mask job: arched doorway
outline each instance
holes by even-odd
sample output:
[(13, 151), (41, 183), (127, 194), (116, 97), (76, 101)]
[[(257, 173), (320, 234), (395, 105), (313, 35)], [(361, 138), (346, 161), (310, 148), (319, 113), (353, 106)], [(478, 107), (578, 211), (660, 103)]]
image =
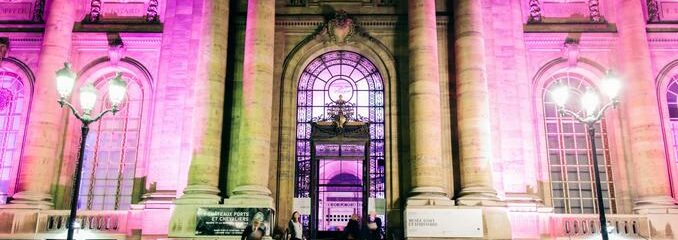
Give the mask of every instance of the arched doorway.
[[(294, 193), (296, 198), (310, 198), (311, 186), (311, 122), (327, 118), (327, 106), (341, 98), (352, 105), (356, 116), (369, 124), (369, 172), (364, 176), (369, 177), (368, 211), (376, 211), (384, 220), (385, 210), (385, 133), (384, 86), (382, 75), (372, 61), (356, 52), (344, 50), (337, 50), (327, 52), (315, 58), (306, 65), (299, 76), (297, 88), (296, 120), (295, 183)], [(322, 171), (337, 176), (325, 176), (326, 179), (338, 178), (347, 172), (337, 171), (331, 167), (324, 167)], [(308, 227), (308, 216), (305, 216), (303, 223)]]

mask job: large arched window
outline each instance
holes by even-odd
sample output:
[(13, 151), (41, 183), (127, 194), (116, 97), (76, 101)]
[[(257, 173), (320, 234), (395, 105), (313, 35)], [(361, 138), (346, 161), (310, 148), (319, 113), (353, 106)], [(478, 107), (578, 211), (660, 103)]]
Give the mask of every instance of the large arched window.
[(327, 104), (337, 101), (340, 97), (354, 106), (356, 114), (369, 120), (371, 141), (370, 142), (370, 197), (383, 199), (385, 195), (385, 190), (384, 129), (384, 90), (382, 77), (375, 65), (366, 58), (354, 52), (348, 51), (332, 51), (323, 54), (310, 62), (301, 74), (299, 81), (297, 93), (296, 174), (295, 183), (296, 189), (295, 193), (296, 197), (309, 197), (310, 179), (310, 147), (311, 123), (314, 119), (325, 118)]
[[(551, 99), (550, 92), (559, 82), (569, 85), (572, 91), (567, 108), (581, 113), (579, 98), (590, 84), (582, 75), (570, 72), (566, 72), (555, 75), (548, 81), (542, 95), (543, 103), (544, 126), (546, 139), (546, 146), (551, 184), (552, 201), (555, 213), (594, 213), (598, 212), (595, 193), (593, 171), (593, 165), (591, 161), (590, 142), (585, 125), (568, 116), (562, 116), (558, 113), (556, 104)], [(604, 205), (607, 212), (614, 212), (616, 207), (614, 195), (614, 189), (607, 138), (605, 118), (596, 125), (596, 142), (603, 196), (605, 200)]]
[[(139, 147), (142, 137), (141, 131), (144, 109), (144, 97), (145, 93), (139, 79), (129, 74), (122, 74), (128, 85), (127, 96), (116, 115), (108, 114), (99, 121), (90, 125), (91, 129), (87, 139), (82, 174), (82, 181), (80, 187), (79, 207), (83, 209), (100, 210), (106, 210), (129, 209), (132, 199), (132, 194), (137, 161), (143, 156)], [(110, 107), (106, 93), (107, 82), (114, 77), (116, 73), (110, 73), (102, 76), (94, 82), (100, 94), (95, 113), (100, 112)]]
[[(673, 150), (676, 156), (678, 156), (678, 74), (670, 80), (669, 84), (666, 89), (666, 102), (668, 110), (669, 123), (669, 127), (672, 134), (673, 141), (667, 141), (673, 144)], [(676, 164), (678, 164), (678, 159), (676, 159)]]
[(5, 201), (9, 193), (14, 174), (18, 165), (24, 133), (24, 128), (26, 121), (27, 111), (29, 103), (28, 98), (30, 92), (27, 86), (19, 75), (13, 72), (5, 71), (0, 71), (0, 203)]

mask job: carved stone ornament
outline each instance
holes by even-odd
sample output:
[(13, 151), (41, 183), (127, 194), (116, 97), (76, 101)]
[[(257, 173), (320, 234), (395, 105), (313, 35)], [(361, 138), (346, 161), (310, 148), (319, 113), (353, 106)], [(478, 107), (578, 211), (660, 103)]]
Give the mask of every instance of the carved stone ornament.
[(11, 90), (4, 88), (0, 88), (0, 111), (3, 111), (9, 106), (13, 99), (13, 95)]
[(44, 10), (45, 0), (36, 0), (34, 5), (33, 14), (33, 19), (31, 19), (35, 22), (44, 22), (43, 16)]
[(596, 23), (601, 23), (605, 22), (605, 20), (602, 16), (600, 12), (599, 0), (589, 0), (589, 9), (590, 21)]
[(352, 37), (355, 32), (356, 27), (354, 23), (352, 18), (348, 17), (345, 11), (342, 10), (335, 13), (335, 17), (326, 23), (325, 30), (329, 36), (329, 41), (334, 42), (340, 44), (346, 43)]
[(580, 52), (579, 43), (577, 40), (568, 38), (565, 42), (562, 49), (563, 58), (567, 60), (568, 64), (568, 66), (573, 67), (577, 65), (579, 58)]
[(652, 23), (661, 21), (659, 11), (659, 4), (657, 0), (649, 0), (647, 1), (648, 17), (648, 22), (652, 22)]
[(118, 64), (121, 58), (123, 58), (126, 51), (126, 48), (122, 42), (121, 41), (113, 44), (109, 45), (109, 49), (108, 53), (111, 64), (116, 65)]
[(529, 5), (529, 14), (528, 23), (539, 23), (543, 21), (542, 16), (541, 3), (537, 0), (530, 0)]
[(147, 13), (146, 14), (145, 18), (146, 22), (151, 23), (157, 23), (159, 22), (159, 18), (158, 7), (159, 3), (158, 0), (150, 0), (148, 3)]
[(85, 18), (84, 22), (91, 23), (95, 23), (100, 21), (101, 19), (101, 7), (102, 3), (101, 0), (92, 0), (90, 6), (90, 11)]
[(5, 37), (0, 37), (0, 63), (1, 63), (3, 59), (7, 57), (7, 54), (9, 50), (9, 38)]

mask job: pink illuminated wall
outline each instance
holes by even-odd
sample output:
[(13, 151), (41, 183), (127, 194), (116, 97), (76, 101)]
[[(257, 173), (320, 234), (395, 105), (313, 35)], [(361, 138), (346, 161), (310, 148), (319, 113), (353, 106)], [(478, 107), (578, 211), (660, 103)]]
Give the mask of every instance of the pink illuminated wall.
[[(560, 83), (568, 85), (572, 91), (566, 108), (581, 113), (579, 98), (590, 86), (590, 81), (580, 74), (569, 72), (564, 72), (552, 76), (543, 92), (543, 108), (550, 181), (554, 213), (597, 213), (594, 191), (593, 165), (591, 161), (590, 142), (585, 125), (568, 116), (562, 116), (558, 113), (556, 104), (551, 100), (550, 91)], [(598, 159), (601, 169), (600, 175), (602, 180), (606, 211), (615, 211), (616, 207), (611, 169), (610, 156), (608, 147), (605, 121), (604, 119), (596, 125), (596, 142)]]
[[(101, 120), (92, 124), (90, 132), (88, 136), (83, 168), (79, 207), (84, 209), (99, 210), (106, 210), (129, 209), (132, 199), (132, 194), (137, 163), (144, 155), (145, 148), (139, 148), (142, 139), (141, 130), (144, 115), (144, 92), (138, 80), (132, 74), (123, 74), (123, 78), (128, 82), (128, 91), (127, 96), (118, 113), (104, 116)], [(106, 95), (107, 81), (115, 76), (115, 72), (110, 72), (99, 77), (95, 82), (100, 95), (95, 113), (100, 112), (110, 107)]]
[[(24, 83), (18, 74), (8, 71), (0, 71), (0, 198), (4, 198), (9, 195), (11, 186), (21, 152), (21, 145), (24, 134), (24, 128), (26, 119), (29, 100), (27, 97), (30, 91), (26, 89), (29, 85)], [(4, 202), (4, 199), (0, 199), (0, 202)]]

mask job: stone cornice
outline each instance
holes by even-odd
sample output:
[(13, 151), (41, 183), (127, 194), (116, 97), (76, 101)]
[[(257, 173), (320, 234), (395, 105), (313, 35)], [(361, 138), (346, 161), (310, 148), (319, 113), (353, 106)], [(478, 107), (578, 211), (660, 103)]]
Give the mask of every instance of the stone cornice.
[(674, 33), (670, 33), (658, 32), (656, 33), (648, 33), (648, 44), (651, 50), (656, 49), (669, 49), (674, 50), (678, 49), (678, 36)]
[[(162, 44), (162, 35), (158, 33), (137, 34), (129, 34), (121, 33), (120, 35), (125, 45), (128, 50), (141, 49), (160, 50), (159, 46)], [(105, 34), (95, 33), (77, 33), (73, 35), (73, 47), (79, 48), (107, 50), (109, 45), (107, 37)]]
[(9, 33), (3, 33), (2, 36), (4, 37), (8, 37), (10, 41), (10, 55), (13, 50), (38, 50), (41, 48), (43, 33), (29, 33), (11, 32)]
[[(407, 17), (404, 15), (348, 15), (355, 20), (357, 25), (367, 28), (392, 28), (398, 26), (407, 26)], [(291, 29), (316, 29), (325, 22), (324, 17), (320, 15), (278, 15), (276, 18), (276, 26)], [(446, 27), (448, 24), (448, 16), (437, 16), (437, 27)]]
[[(562, 49), (567, 38), (572, 36), (567, 33), (525, 33), (524, 39), (527, 50), (548, 49)], [(579, 47), (583, 49), (603, 49), (608, 50), (613, 48), (618, 35), (612, 33), (608, 33), (606, 34), (584, 34), (578, 37)]]

